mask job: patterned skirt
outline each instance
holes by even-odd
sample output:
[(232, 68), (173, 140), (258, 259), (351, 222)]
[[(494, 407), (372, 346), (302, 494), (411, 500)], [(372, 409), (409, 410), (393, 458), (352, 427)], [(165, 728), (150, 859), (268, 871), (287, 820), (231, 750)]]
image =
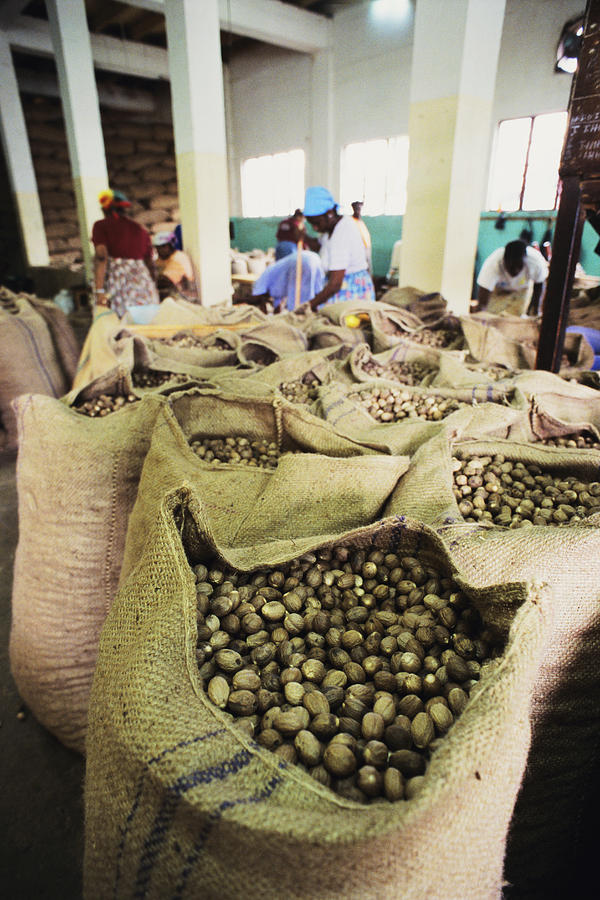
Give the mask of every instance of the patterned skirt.
[(111, 258), (108, 261), (104, 287), (110, 303), (111, 310), (121, 317), (125, 314), (127, 307), (160, 303), (158, 292), (155, 284), (146, 265), (143, 260)]
[(370, 300), (375, 301), (375, 292), (373, 282), (369, 273), (366, 269), (351, 273), (345, 273), (341, 288), (329, 301), (333, 303), (350, 300)]

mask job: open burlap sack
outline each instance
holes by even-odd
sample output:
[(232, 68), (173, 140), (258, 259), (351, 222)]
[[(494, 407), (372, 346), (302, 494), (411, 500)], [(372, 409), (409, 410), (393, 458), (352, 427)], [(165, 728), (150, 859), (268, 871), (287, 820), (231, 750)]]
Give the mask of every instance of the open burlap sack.
[[(464, 439), (488, 435), (503, 438), (529, 439), (531, 435), (527, 408), (517, 397), (510, 406), (502, 402), (492, 402), (493, 394), (487, 400), (485, 391), (478, 398), (465, 392), (407, 386), (379, 380), (349, 386), (334, 382), (320, 387), (318, 405), (322, 415), (338, 433), (361, 443), (379, 452), (412, 454), (423, 444), (440, 433), (458, 436)], [(422, 418), (409, 418), (396, 422), (380, 422), (374, 419), (360, 403), (357, 396), (358, 390), (387, 387), (405, 389), (412, 394), (455, 399), (464, 405), (440, 421), (428, 421)]]
[(325, 317), (319, 316), (310, 319), (303, 329), (311, 351), (323, 348), (336, 348), (348, 352), (354, 347), (364, 342), (366, 337), (366, 332), (362, 329), (335, 324)]
[(116, 591), (122, 560), (128, 516), (135, 500), (140, 474), (161, 400), (158, 396), (126, 407), (102, 419), (90, 419), (68, 408), (63, 402), (42, 396), (26, 395), (16, 403), (20, 443), (17, 465), (19, 536), (14, 568), (10, 646), (11, 669), (20, 694), (38, 720), (66, 745), (83, 753), (84, 748), (88, 697), (95, 664), (99, 631)]
[(193, 332), (188, 332), (184, 329), (171, 339), (149, 339), (136, 336), (136, 340), (143, 341), (156, 356), (176, 359), (194, 366), (209, 367), (235, 366), (239, 364), (237, 354), (240, 343), (240, 338), (237, 332), (220, 329), (202, 338), (202, 343), (188, 347), (183, 342), (180, 346), (175, 340), (179, 337), (184, 338), (188, 337), (194, 340)]
[(120, 327), (119, 319), (116, 313), (102, 307), (95, 307), (91, 326), (84, 342), (80, 355), (75, 376), (72, 385), (72, 390), (78, 390), (102, 375), (108, 372), (122, 361), (126, 366), (128, 361), (127, 352), (132, 353), (131, 341), (125, 346), (121, 344), (117, 349), (115, 339)]
[(512, 529), (464, 522), (451, 490), (451, 450), (476, 455), (504, 454), (505, 458), (530, 462), (588, 480), (597, 480), (600, 453), (588, 450), (568, 450), (498, 441), (479, 441), (450, 445), (442, 434), (416, 452), (389, 505), (429, 523), (452, 553), (453, 561), (469, 583), (483, 590), (505, 582), (542, 580), (552, 589), (555, 620), (532, 696), (533, 743), (528, 760), (526, 774), (509, 837), (506, 876), (515, 887), (509, 896), (536, 900), (569, 896), (580, 889), (587, 893), (584, 849), (589, 847), (585, 811), (599, 785), (597, 769), (600, 734), (600, 674), (597, 663), (600, 640), (600, 516), (594, 515), (575, 527), (536, 526)]
[(5, 431), (7, 448), (14, 448), (17, 444), (17, 423), (11, 404), (14, 399), (28, 392), (60, 397), (68, 388), (68, 382), (61, 365), (46, 321), (25, 298), (15, 295), (12, 302), (13, 313), (0, 306), (0, 413)]
[[(296, 505), (318, 510), (327, 523), (331, 496), (345, 491), (344, 509), (336, 510), (337, 521), (351, 527), (377, 517), (398, 479), (408, 468), (407, 457), (383, 458), (374, 456), (375, 451), (339, 434), (328, 424), (312, 415), (303, 407), (272, 396), (259, 397), (191, 390), (172, 395), (157, 419), (149, 457), (142, 476), (142, 485), (132, 515), (125, 548), (121, 578), (125, 578), (140, 557), (147, 532), (165, 493), (185, 481), (198, 486), (211, 516), (211, 526), (223, 543), (251, 543), (257, 539), (257, 523), (268, 521), (273, 535), (281, 536), (287, 527), (287, 507), (279, 499), (287, 494), (297, 496)], [(282, 455), (275, 471), (230, 464), (211, 465), (202, 461), (188, 445), (192, 437), (227, 437), (227, 435), (276, 442)], [(315, 525), (311, 515), (306, 514), (306, 526), (312, 536)], [(258, 508), (262, 515), (255, 519)]]
[[(141, 560), (124, 584), (104, 626), (90, 707), (86, 785), (86, 838), (84, 888), (86, 898), (124, 897), (375, 898), (388, 897), (479, 900), (501, 897), (505, 836), (525, 764), (529, 742), (528, 707), (553, 612), (544, 591), (513, 584), (496, 586), (476, 596), (484, 618), (511, 632), (503, 659), (473, 694), (469, 704), (431, 760), (419, 796), (407, 802), (359, 806), (317, 784), (301, 769), (286, 764), (237, 730), (208, 700), (200, 685), (196, 662), (196, 595), (190, 562), (206, 561), (216, 543), (201, 492), (184, 486), (164, 497), (148, 535)], [(378, 547), (411, 553), (417, 547), (425, 549), (448, 570), (452, 564), (437, 538), (417, 523), (395, 518), (331, 538), (361, 547), (374, 540)], [(226, 562), (245, 569), (284, 561), (315, 542), (304, 538), (298, 547), (292, 533), (304, 513), (288, 502), (288, 540), (273, 551), (267, 528), (258, 528), (257, 542), (245, 547), (218, 548)], [(182, 541), (180, 521), (189, 522)], [(323, 530), (317, 512), (314, 530)]]
[(587, 431), (598, 433), (600, 429), (600, 396), (594, 388), (565, 379), (553, 373), (538, 370), (538, 371), (518, 373), (513, 382), (517, 391), (525, 397), (530, 406), (530, 416), (533, 439), (540, 440), (545, 438)]
[(237, 353), (239, 361), (245, 365), (268, 365), (282, 358), (308, 351), (308, 343), (302, 331), (286, 322), (271, 318), (264, 323), (239, 332), (240, 338), (240, 343)]
[(201, 325), (221, 325), (226, 324), (251, 326), (265, 320), (266, 316), (254, 306), (243, 304), (237, 304), (233, 306), (218, 306), (206, 307), (183, 300), (169, 297), (162, 302), (158, 311), (152, 322), (152, 326), (163, 325), (170, 326)]
[(380, 302), (396, 306), (405, 309), (419, 317), (423, 323), (431, 327), (447, 314), (447, 301), (437, 292), (426, 294), (416, 288), (405, 286), (392, 288), (383, 294), (380, 298)]
[[(497, 316), (487, 313), (479, 313), (460, 317), (463, 332), (471, 355), (475, 360), (486, 361), (507, 366), (512, 369), (531, 369), (535, 367), (540, 324), (538, 319), (523, 319), (513, 316)], [(567, 334), (565, 338), (562, 371), (567, 375), (573, 370), (592, 368), (595, 352), (581, 334)]]
[(236, 349), (223, 359), (223, 352), (216, 350), (180, 350), (176, 347), (162, 345), (158, 342), (148, 340), (137, 335), (132, 338), (133, 349), (132, 372), (171, 372), (175, 375), (187, 376), (190, 382), (201, 382), (220, 376), (234, 374), (241, 377), (256, 366), (248, 366), (245, 373), (237, 360), (237, 349), (239, 345), (239, 336), (235, 336)]

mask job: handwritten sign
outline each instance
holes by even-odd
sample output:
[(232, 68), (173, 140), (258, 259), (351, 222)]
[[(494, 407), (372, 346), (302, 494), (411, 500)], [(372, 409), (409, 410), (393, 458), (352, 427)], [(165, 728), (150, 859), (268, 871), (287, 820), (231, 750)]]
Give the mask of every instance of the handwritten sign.
[(569, 121), (560, 166), (560, 177), (571, 175), (590, 176), (600, 175), (600, 0), (588, 0), (584, 33), (577, 71), (574, 77), (569, 110)]

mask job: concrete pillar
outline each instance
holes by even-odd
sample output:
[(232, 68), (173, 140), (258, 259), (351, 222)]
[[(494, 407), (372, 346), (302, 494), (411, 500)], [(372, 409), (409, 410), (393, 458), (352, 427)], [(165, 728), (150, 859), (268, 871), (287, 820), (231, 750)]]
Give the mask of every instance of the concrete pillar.
[(0, 132), (10, 181), (14, 198), (26, 261), (29, 266), (44, 266), (49, 264), (48, 248), (34, 170), (16, 76), (9, 44), (4, 35), (0, 32)]
[(231, 301), (232, 290), (229, 251), (229, 217), (223, 77), (220, 50), (219, 0), (167, 0), (165, 7), (178, 185), (183, 241), (195, 267), (201, 305), (209, 306)]
[(108, 187), (108, 178), (98, 100), (89, 34), (83, 0), (47, 0), (46, 4), (60, 88), (78, 215), (84, 262), (87, 277), (91, 280), (93, 255), (90, 240), (93, 222), (103, 216), (97, 198), (100, 191)]
[(311, 138), (310, 153), (306, 170), (306, 185), (324, 185), (337, 197), (340, 177), (339, 166), (339, 153), (334, 152), (334, 87), (333, 54), (331, 48), (313, 54), (312, 61), (311, 103)]
[(484, 200), (490, 150), (491, 118), (498, 58), (506, 0), (418, 0), (416, 10), (409, 112), (409, 170), (406, 213), (403, 222), (400, 284), (413, 286), (427, 292), (440, 291), (456, 313), (468, 313), (480, 216)]

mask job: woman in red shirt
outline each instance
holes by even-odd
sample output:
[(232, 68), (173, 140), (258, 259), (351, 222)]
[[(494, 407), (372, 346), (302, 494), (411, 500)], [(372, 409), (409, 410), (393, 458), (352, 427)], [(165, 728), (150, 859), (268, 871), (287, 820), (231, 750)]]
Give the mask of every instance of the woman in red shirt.
[(121, 191), (108, 190), (100, 192), (99, 199), (105, 218), (94, 223), (91, 238), (95, 248), (94, 268), (95, 280), (95, 304), (111, 309), (120, 317), (125, 314), (127, 307), (160, 303), (154, 279), (153, 250), (149, 233), (145, 228), (128, 217), (124, 211), (132, 205)]

